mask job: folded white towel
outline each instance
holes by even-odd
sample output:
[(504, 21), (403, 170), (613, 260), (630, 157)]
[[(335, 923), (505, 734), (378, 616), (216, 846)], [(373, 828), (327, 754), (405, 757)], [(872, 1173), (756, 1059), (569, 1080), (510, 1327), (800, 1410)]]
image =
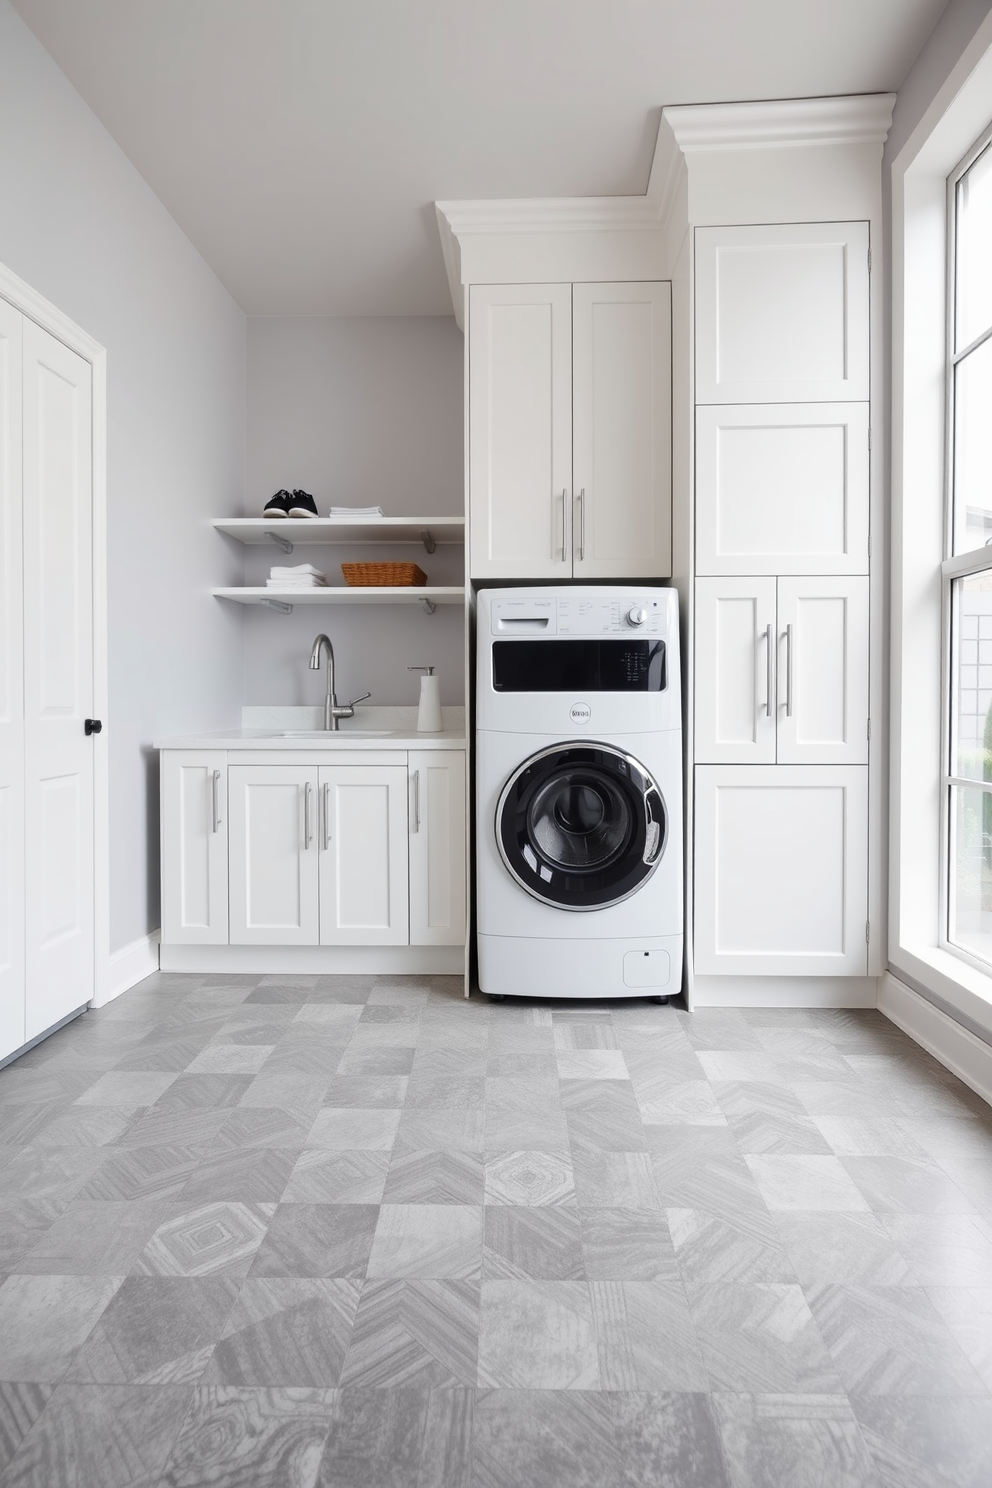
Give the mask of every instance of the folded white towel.
[(329, 510), (329, 517), (349, 517), (362, 518), (383, 517), (385, 514), (380, 506), (356, 507), (331, 506)]
[(277, 579), (269, 578), (265, 586), (281, 590), (301, 590), (327, 587), (327, 581), (324, 577), (307, 576), (299, 579)]
[(327, 576), (311, 564), (302, 564), (293, 566), (279, 566), (275, 565), (270, 567), (270, 578), (292, 578), (308, 576), (313, 576), (323, 579)]

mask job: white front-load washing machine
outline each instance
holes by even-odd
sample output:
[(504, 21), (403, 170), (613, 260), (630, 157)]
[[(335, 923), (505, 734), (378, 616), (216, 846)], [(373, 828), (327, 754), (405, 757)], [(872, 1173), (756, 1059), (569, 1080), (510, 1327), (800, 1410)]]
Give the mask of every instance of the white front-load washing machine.
[(682, 752), (677, 593), (672, 588), (620, 586), (484, 589), (478, 596), (476, 713), (476, 823), (478, 967), (480, 990), (491, 995), (577, 998), (666, 997), (680, 990), (683, 940)]

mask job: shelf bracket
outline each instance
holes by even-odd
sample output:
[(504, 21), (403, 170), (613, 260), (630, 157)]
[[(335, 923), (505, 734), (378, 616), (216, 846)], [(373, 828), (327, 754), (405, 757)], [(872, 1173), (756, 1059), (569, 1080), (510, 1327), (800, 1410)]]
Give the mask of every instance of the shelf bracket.
[(273, 599), (259, 599), (259, 604), (265, 606), (282, 613), (291, 614), (293, 610), (294, 605)]
[(419, 602), (422, 608), (427, 615), (434, 615), (437, 605), (428, 598), (421, 598)]
[(289, 554), (293, 553), (293, 544), (287, 539), (273, 532), (269, 531), (264, 535), (276, 546), (284, 553)]
[(436, 550), (436, 543), (430, 531), (424, 530), (419, 533), (425, 549), (428, 554), (433, 554)]

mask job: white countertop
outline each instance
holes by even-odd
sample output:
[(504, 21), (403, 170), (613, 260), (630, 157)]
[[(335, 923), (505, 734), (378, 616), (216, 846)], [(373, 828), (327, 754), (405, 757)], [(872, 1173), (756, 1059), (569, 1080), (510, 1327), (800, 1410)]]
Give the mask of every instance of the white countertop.
[(442, 708), (443, 732), (419, 733), (416, 728), (417, 708), (403, 706), (357, 707), (354, 719), (341, 720), (337, 731), (324, 731), (322, 707), (246, 707), (242, 709), (242, 727), (156, 739), (152, 746), (159, 749), (294, 750), (456, 749), (465, 747), (464, 707), (446, 707)]

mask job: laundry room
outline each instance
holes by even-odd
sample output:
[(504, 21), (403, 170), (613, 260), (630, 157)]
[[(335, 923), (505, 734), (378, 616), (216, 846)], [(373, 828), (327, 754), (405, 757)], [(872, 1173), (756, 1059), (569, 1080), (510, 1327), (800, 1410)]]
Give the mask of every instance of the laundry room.
[(0, 1366), (0, 1488), (800, 1488), (987, 1488), (992, 1482), (992, 447), (992, 4), (973, 0), (147, 0), (0, 0)]

